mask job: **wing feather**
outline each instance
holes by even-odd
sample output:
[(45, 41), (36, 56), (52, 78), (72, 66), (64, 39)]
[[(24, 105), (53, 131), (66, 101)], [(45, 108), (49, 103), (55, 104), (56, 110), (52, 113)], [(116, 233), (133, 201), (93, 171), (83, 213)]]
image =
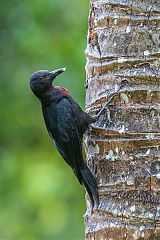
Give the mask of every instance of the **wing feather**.
[(66, 162), (68, 163), (73, 170), (78, 179), (79, 179), (80, 183), (82, 183), (82, 177), (81, 172), (80, 172), (84, 165), (83, 157), (82, 152), (82, 140), (79, 134), (76, 118), (74, 113), (72, 109), (72, 105), (70, 101), (66, 98), (63, 98), (56, 104), (53, 102), (48, 106), (43, 107), (43, 113), (47, 129), (49, 133), (49, 134), (53, 140), (57, 149)]

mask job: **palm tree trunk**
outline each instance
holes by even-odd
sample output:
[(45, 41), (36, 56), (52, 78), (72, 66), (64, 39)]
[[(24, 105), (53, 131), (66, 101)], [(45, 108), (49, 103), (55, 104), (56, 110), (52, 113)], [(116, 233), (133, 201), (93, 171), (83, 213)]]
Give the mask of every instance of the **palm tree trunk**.
[(112, 92), (116, 91), (121, 84), (123, 86), (118, 95), (113, 98), (109, 105), (108, 109), (104, 110), (96, 123), (87, 132), (85, 138), (85, 142), (88, 164), (96, 178), (99, 187), (100, 203), (99, 209), (90, 214), (90, 205), (88, 196), (87, 198), (87, 211), (85, 216), (86, 240), (96, 239), (109, 240), (135, 240), (139, 239), (152, 240), (160, 240), (160, 70), (159, 53), (160, 39), (159, 35), (160, 27), (160, 4), (159, 0), (90, 0), (90, 12), (89, 21), (88, 42), (86, 51), (87, 61), (86, 70), (87, 74), (86, 87), (87, 91), (86, 104), (86, 110), (95, 116), (105, 103)]

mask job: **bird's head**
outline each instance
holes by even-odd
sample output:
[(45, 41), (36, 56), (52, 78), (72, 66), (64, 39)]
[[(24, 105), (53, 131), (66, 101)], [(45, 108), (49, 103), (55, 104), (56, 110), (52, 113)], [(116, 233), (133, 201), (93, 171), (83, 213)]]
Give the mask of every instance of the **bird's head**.
[(44, 70), (40, 70), (32, 74), (30, 78), (30, 85), (31, 89), (35, 95), (39, 97), (40, 96), (44, 94), (52, 85), (52, 82), (56, 77), (57, 76), (66, 70), (66, 68), (61, 68), (53, 71)]

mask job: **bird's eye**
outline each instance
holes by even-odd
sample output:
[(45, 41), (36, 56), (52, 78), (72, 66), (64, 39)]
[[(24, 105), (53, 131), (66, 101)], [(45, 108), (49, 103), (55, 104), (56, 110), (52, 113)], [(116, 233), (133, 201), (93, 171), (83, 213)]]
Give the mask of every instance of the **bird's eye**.
[(39, 77), (39, 79), (43, 79), (43, 77)]

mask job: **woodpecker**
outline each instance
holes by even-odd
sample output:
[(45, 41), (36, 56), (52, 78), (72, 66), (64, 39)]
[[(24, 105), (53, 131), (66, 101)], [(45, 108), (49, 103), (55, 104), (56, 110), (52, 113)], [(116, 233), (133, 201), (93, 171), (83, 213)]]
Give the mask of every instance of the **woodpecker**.
[(85, 162), (83, 158), (82, 149), (83, 134), (86, 130), (90, 124), (95, 122), (95, 118), (91, 117), (88, 113), (84, 112), (66, 89), (62, 87), (58, 86), (52, 86), (52, 83), (55, 78), (66, 70), (66, 68), (61, 68), (53, 71), (41, 70), (36, 72), (31, 75), (30, 80), (30, 86), (32, 91), (36, 97), (40, 100), (44, 119), (47, 130), (57, 149), (62, 157), (65, 161), (72, 169), (80, 184), (85, 186), (87, 192), (90, 198), (91, 204), (91, 210), (95, 205), (97, 209), (99, 205), (99, 197), (97, 188), (97, 184), (95, 178)]

